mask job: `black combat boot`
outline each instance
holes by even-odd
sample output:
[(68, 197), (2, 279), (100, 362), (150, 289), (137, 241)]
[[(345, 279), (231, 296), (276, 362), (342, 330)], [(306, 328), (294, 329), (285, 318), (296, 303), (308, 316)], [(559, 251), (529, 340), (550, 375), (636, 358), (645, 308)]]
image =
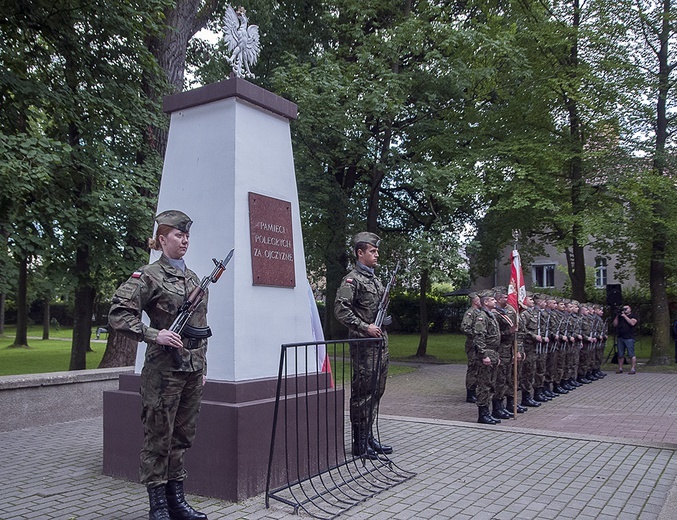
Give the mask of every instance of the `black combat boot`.
[(560, 394), (568, 394), (569, 390), (565, 388), (559, 383), (553, 383), (553, 391)]
[(563, 379), (560, 384), (561, 388), (563, 388), (569, 391), (571, 391), (575, 390), (576, 387), (571, 384), (569, 380), (565, 380)]
[(353, 455), (355, 455), (359, 454), (359, 427), (353, 426), (352, 429), (352, 451)]
[(589, 384), (592, 382), (586, 378), (584, 377), (586, 376), (578, 376), (576, 380), (578, 383), (585, 384)]
[(207, 520), (207, 516), (203, 513), (197, 511), (186, 502), (183, 487), (183, 481), (171, 480), (167, 482), (166, 490), (166, 494), (169, 513), (172, 520)]
[(522, 394), (522, 400), (521, 404), (524, 406), (531, 407), (540, 407), (541, 405), (542, 404), (534, 400), (529, 392), (523, 391)]
[(503, 404), (503, 400), (502, 398), (499, 402), (500, 407), (503, 412), (508, 414), (510, 416), (507, 418), (513, 418), (514, 416), (514, 412), (513, 414), (512, 408), (509, 408)]
[(597, 369), (596, 368), (595, 373), (598, 377), (598, 378), (602, 378), (606, 377), (607, 374), (599, 369)]
[(599, 379), (599, 377), (591, 370), (592, 371), (588, 371), (585, 376), (588, 380), (595, 381)]
[(466, 402), (471, 403), (476, 403), (477, 401), (475, 386), (467, 389), (467, 393)]
[(558, 395), (550, 389), (550, 383), (545, 383), (543, 388), (542, 386), (542, 391), (545, 396), (548, 397), (552, 399), (559, 396)]
[(572, 386), (576, 388), (583, 386), (581, 382), (580, 384), (576, 379), (577, 378), (570, 378), (568, 381), (568, 383)]
[(478, 423), (485, 424), (495, 425), (501, 421), (492, 416), (489, 412), (489, 408), (486, 406), (479, 406), (478, 409)]
[(374, 460), (378, 459), (378, 455), (374, 449), (370, 445), (368, 431), (364, 428), (353, 428), (353, 455), (363, 458)]
[(502, 400), (493, 399), (492, 402), (492, 408), (493, 410), (491, 414), (494, 419), (508, 419), (512, 416), (508, 414), (506, 410), (503, 409), (502, 404)]
[[(511, 396), (506, 396), (506, 408), (511, 412), (515, 409), (514, 404), (514, 398)], [(528, 409), (528, 408), (519, 404), (516, 405), (517, 413), (524, 413), (529, 410)]]
[(388, 455), (393, 453), (393, 447), (389, 445), (383, 444), (374, 438), (373, 435), (370, 435), (369, 440), (369, 446), (378, 454), (383, 454)]
[(551, 400), (552, 399), (548, 397), (542, 392), (542, 388), (535, 388), (534, 391), (534, 400), (542, 403), (547, 402)]
[(158, 485), (160, 486), (148, 487), (147, 489), (149, 497), (150, 508), (149, 515), (149, 520), (171, 520), (169, 513), (166, 495), (166, 485)]

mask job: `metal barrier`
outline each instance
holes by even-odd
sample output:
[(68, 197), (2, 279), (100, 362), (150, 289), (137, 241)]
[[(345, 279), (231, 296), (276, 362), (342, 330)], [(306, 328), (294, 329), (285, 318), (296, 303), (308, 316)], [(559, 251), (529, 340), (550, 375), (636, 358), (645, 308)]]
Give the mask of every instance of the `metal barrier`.
[[(352, 388), (354, 422), (364, 413), (369, 431), (379, 444), (378, 416), (379, 374), (387, 369), (388, 360), (383, 358), (383, 340), (359, 339), (282, 345), (266, 489), (266, 507), (270, 507), (270, 499), (292, 506), (296, 515), (302, 510), (313, 518), (331, 519), (373, 496), (413, 477), (414, 473), (399, 468), (386, 454), (380, 453), (374, 458), (354, 456), (353, 451), (359, 451), (354, 435), (359, 437), (359, 431), (353, 431), (349, 413)], [(357, 395), (361, 375), (363, 383), (365, 373), (373, 374), (366, 395)], [(331, 364), (323, 364), (328, 359)]]

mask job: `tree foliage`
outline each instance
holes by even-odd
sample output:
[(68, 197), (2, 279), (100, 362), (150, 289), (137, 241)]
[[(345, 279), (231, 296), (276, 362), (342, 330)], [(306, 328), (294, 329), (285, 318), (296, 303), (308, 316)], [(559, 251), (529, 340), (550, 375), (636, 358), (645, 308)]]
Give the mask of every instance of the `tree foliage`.
[(130, 267), (128, 261), (138, 262), (139, 250), (129, 247), (125, 237), (149, 232), (142, 225), (153, 211), (147, 205), (137, 203), (139, 190), (156, 190), (158, 160), (138, 163), (138, 155), (144, 148), (144, 131), (158, 114), (141, 93), (141, 77), (154, 63), (145, 46), (144, 36), (157, 29), (161, 18), (162, 2), (149, 1), (131, 2), (104, 1), (93, 3), (74, 0), (61, 2), (13, 2), (4, 13), (0, 26), (4, 43), (0, 56), (6, 72), (0, 82), (0, 91), (4, 117), (0, 123), (0, 153), (11, 159), (0, 166), (0, 175), (14, 178), (3, 195), (1, 221), (8, 230), (8, 250), (19, 260), (21, 268), (29, 260), (48, 255), (50, 262), (62, 265), (75, 295), (75, 321), (71, 369), (84, 369), (90, 334), (92, 311), (100, 284)]
[[(425, 355), (429, 287), (438, 282), (463, 282), (467, 277), (461, 251), (473, 229), (477, 231), (471, 262), (476, 273), (492, 267), (518, 227), (525, 260), (551, 244), (566, 254), (573, 297), (585, 299), (586, 273), (582, 252), (592, 246), (604, 255), (614, 253), (651, 285), (657, 328), (654, 361), (665, 360), (667, 292), (675, 282), (675, 216), (673, 160), (673, 10), (670, 4), (639, 0), (468, 1), (380, 0), (253, 0), (247, 7), (250, 22), (261, 26), (263, 48), (253, 81), (298, 103), (299, 115), (292, 132), (309, 276), (325, 281), (328, 310), (352, 256), (348, 239), (365, 228), (384, 237), (381, 259), (386, 273), (402, 260), (401, 285), (418, 294), (421, 337), (418, 354)], [(94, 302), (145, 259), (144, 241), (149, 234), (168, 122), (158, 106), (164, 94), (228, 77), (226, 44), (193, 37), (203, 27), (219, 30), (226, 3), (216, 0), (104, 0), (93, 4), (79, 0), (14, 2), (0, 15), (0, 107), (0, 237), (0, 295), (12, 291), (26, 308), (31, 278), (40, 279), (41, 294), (57, 285), (75, 296), (76, 324), (71, 368), (83, 368)], [(344, 334), (327, 311), (326, 335), (333, 338)], [(117, 344), (114, 335), (108, 340), (112, 358)]]

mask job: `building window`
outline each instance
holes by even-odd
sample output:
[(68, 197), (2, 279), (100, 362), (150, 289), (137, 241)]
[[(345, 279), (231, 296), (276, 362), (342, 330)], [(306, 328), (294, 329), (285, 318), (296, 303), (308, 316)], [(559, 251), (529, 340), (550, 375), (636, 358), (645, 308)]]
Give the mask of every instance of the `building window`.
[(595, 288), (604, 288), (607, 284), (607, 259), (602, 257), (597, 257), (595, 261)]
[(544, 288), (554, 288), (555, 286), (554, 280), (555, 264), (545, 264), (541, 265), (532, 265), (532, 275), (533, 285)]

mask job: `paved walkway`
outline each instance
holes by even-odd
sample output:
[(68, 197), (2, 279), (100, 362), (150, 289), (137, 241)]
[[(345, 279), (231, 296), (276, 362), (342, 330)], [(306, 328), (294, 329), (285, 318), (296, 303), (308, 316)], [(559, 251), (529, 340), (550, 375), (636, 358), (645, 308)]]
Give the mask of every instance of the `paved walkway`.
[[(394, 444), (397, 450), (392, 457), (402, 468), (418, 472), (417, 476), (348, 511), (340, 518), (411, 519), (649, 519), (672, 520), (676, 518), (677, 436), (677, 375), (639, 373), (635, 376), (614, 374), (494, 427), (476, 424), (476, 406), (464, 402), (463, 367), (448, 365), (426, 365), (416, 372), (391, 378), (382, 404), (380, 426), (381, 437)], [(0, 433), (0, 479), (4, 484), (0, 499), (0, 520), (31, 519), (83, 520), (87, 519), (136, 520), (147, 518), (146, 494), (142, 486), (101, 475), (102, 419), (98, 418)], [(289, 507), (275, 502), (266, 510), (262, 495), (237, 504), (201, 497), (190, 497), (194, 504), (209, 515), (210, 520), (296, 518)]]

